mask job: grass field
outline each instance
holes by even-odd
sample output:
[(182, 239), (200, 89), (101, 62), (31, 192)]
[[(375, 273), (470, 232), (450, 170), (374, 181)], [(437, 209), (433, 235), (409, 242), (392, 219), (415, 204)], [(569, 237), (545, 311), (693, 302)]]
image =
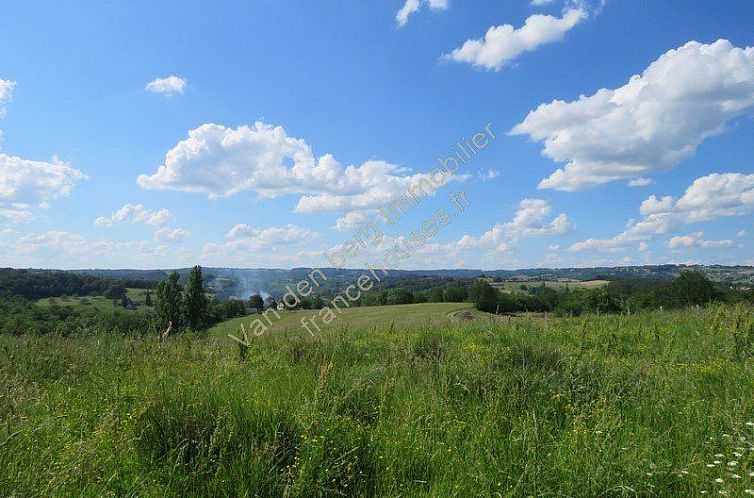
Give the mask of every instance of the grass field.
[[(113, 304), (112, 300), (101, 296), (87, 296), (81, 297), (65, 296), (61, 297), (45, 298), (35, 302), (40, 305), (47, 306), (55, 304), (61, 306), (68, 306), (78, 311), (128, 311), (118, 304), (117, 306)], [(127, 288), (127, 296), (133, 301), (137, 308), (136, 311), (152, 309), (145, 306), (146, 289)], [(154, 300), (154, 291), (152, 291), (153, 297)]]
[(347, 327), (337, 327), (316, 338), (277, 331), (254, 340), (245, 361), (240, 361), (238, 346), (216, 330), (212, 334), (175, 336), (160, 344), (152, 337), (126, 337), (109, 335), (0, 337), (0, 496), (27, 497), (225, 497), (527, 497), (531, 496), (684, 497), (723, 493), (738, 497), (754, 487), (754, 333), (751, 308), (712, 307), (695, 311), (555, 319), (522, 319), (494, 323), (479, 317), (463, 324), (442, 321), (452, 310), (431, 305), (413, 308), (355, 309)]
[(605, 287), (610, 283), (606, 280), (574, 281), (565, 282), (563, 281), (541, 281), (519, 282), (508, 281), (502, 282), (494, 282), (490, 280), (490, 285), (503, 292), (511, 293), (512, 292), (526, 292), (534, 288), (542, 286), (543, 284), (547, 287), (557, 290), (563, 290), (567, 288), (572, 290), (579, 289), (589, 289)]
[[(371, 329), (377, 327), (392, 327), (402, 329), (408, 326), (422, 326), (426, 327), (445, 326), (454, 322), (452, 314), (460, 310), (472, 310), (472, 305), (468, 303), (428, 303), (393, 306), (383, 306), (344, 308), (343, 313), (329, 325), (327, 329)], [(303, 310), (289, 311), (285, 310), (279, 312), (280, 320), (270, 311), (267, 316), (272, 323), (269, 327), (270, 331), (287, 331), (308, 334), (301, 326), (301, 318), (310, 317), (317, 314), (319, 310)], [(243, 323), (246, 330), (251, 333), (252, 328), (249, 323), (256, 319), (263, 319), (261, 315), (257, 314), (222, 322), (210, 329), (210, 333), (224, 336), (230, 333), (237, 335)], [(321, 327), (323, 321), (316, 322)], [(477, 316), (479, 312), (473, 311)]]

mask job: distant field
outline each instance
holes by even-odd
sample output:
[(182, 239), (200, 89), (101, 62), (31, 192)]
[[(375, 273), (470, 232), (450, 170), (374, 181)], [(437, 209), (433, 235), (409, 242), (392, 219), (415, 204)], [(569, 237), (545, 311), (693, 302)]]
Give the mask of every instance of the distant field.
[[(388, 306), (360, 307), (344, 309), (343, 314), (333, 321), (328, 328), (333, 329), (341, 328), (360, 329), (369, 329), (373, 327), (389, 327), (404, 328), (408, 326), (443, 326), (455, 322), (450, 315), (460, 310), (468, 310), (476, 316), (487, 315), (473, 310), (471, 303), (425, 303), (419, 304)], [(303, 317), (310, 317), (317, 314), (319, 310), (280, 311), (280, 320), (276, 319), (272, 312), (268, 315), (273, 324), (269, 331), (295, 330), (302, 331), (300, 322)], [(226, 321), (210, 329), (210, 333), (226, 334), (238, 332), (242, 322), (248, 330), (248, 324), (262, 315), (251, 315)], [(322, 321), (317, 321), (318, 325), (322, 326)]]
[[(115, 306), (111, 300), (102, 296), (93, 296), (75, 297), (68, 296), (62, 297), (45, 298), (38, 300), (37, 304), (44, 306), (49, 306), (55, 304), (59, 306), (68, 306), (78, 311), (131, 311), (125, 310), (121, 305)], [(138, 311), (142, 311), (152, 309), (145, 306), (145, 300), (146, 290), (142, 289), (128, 288), (127, 293), (128, 297), (135, 303)], [(154, 292), (152, 291), (153, 300), (154, 298)]]
[(519, 282), (495, 282), (489, 281), (491, 285), (502, 292), (528, 292), (532, 289), (542, 286), (543, 284), (547, 287), (558, 290), (571, 289), (587, 289), (600, 288), (608, 285), (610, 281), (604, 280), (590, 280), (588, 281), (541, 281)]

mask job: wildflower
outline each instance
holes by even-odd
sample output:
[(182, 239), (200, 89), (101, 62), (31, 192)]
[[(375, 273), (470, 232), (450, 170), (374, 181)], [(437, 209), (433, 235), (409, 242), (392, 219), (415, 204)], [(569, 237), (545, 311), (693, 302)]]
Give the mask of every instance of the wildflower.
[(754, 495), (754, 490), (750, 489), (746, 489), (745, 488), (744, 493), (751, 495)]
[(716, 483), (721, 484), (724, 482), (722, 478), (716, 478), (715, 481)]
[(749, 421), (744, 424), (750, 427), (754, 427), (754, 422)]
[(734, 479), (741, 479), (741, 476), (737, 474), (731, 474), (730, 477)]
[(716, 460), (712, 462), (714, 463), (713, 464), (717, 465), (721, 463), (721, 461), (720, 460)]
[(723, 458), (726, 456), (723, 454), (717, 454), (716, 453), (715, 458)]
[(727, 465), (731, 467), (734, 467), (738, 465), (738, 462), (736, 461), (729, 461)]
[(709, 468), (711, 468), (715, 467), (715, 464), (707, 464), (706, 466)]

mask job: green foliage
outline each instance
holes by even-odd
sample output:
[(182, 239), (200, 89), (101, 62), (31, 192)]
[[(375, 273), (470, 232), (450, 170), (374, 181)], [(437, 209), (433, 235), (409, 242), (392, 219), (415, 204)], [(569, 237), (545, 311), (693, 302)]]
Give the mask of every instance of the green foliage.
[(208, 315), (208, 300), (205, 294), (201, 266), (195, 265), (191, 272), (183, 300), (185, 315), (184, 323), (192, 330), (200, 330), (206, 327)]
[(264, 300), (261, 295), (257, 294), (255, 294), (250, 297), (250, 307), (255, 308), (260, 311), (264, 309)]
[(472, 284), (469, 290), (469, 298), (476, 308), (478, 310), (496, 314), (498, 304), (499, 294), (486, 280), (479, 279)]
[(160, 325), (164, 330), (170, 323), (175, 330), (181, 329), (183, 323), (183, 287), (179, 282), (179, 276), (177, 272), (172, 272), (167, 281), (162, 281), (157, 284), (156, 291), (157, 302), (155, 310)]
[(630, 317), (614, 315), (489, 321), (444, 327), (409, 326), (391, 330), (389, 314), (381, 326), (326, 332), (316, 338), (273, 333), (255, 339), (245, 362), (239, 362), (235, 343), (228, 338), (187, 333), (158, 344), (152, 336), (115, 335), (103, 330), (66, 336), (62, 334), (0, 336), (0, 496), (289, 497), (455, 497), (602, 496), (682, 497), (708, 495), (744, 496), (754, 485), (754, 428), (754, 366), (749, 357), (754, 309), (744, 302), (736, 306), (713, 305), (697, 310), (650, 312)]
[(403, 287), (399, 287), (390, 291), (387, 300), (387, 304), (391, 305), (395, 305), (410, 304), (414, 302), (414, 294), (409, 290)]

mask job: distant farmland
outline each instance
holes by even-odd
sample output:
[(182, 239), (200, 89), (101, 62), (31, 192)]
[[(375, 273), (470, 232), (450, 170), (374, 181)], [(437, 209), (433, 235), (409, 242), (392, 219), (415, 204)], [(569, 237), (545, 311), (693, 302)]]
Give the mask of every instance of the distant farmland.
[(502, 292), (510, 293), (515, 292), (527, 292), (534, 288), (544, 286), (557, 290), (573, 289), (591, 289), (604, 287), (608, 285), (610, 281), (604, 280), (572, 281), (511, 281), (495, 282), (490, 280), (490, 284), (497, 289)]

